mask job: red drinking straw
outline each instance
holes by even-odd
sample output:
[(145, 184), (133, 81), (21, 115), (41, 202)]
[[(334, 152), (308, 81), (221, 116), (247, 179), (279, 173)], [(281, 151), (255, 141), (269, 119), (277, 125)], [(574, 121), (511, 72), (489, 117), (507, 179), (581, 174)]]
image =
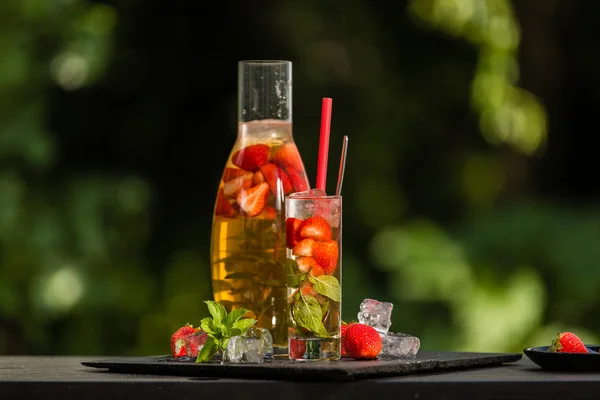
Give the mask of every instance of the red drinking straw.
[(327, 166), (330, 131), (332, 106), (332, 98), (323, 98), (322, 103), (322, 108), (320, 132), (320, 137), (318, 157), (317, 175), (316, 184), (316, 189), (326, 191), (326, 182)]

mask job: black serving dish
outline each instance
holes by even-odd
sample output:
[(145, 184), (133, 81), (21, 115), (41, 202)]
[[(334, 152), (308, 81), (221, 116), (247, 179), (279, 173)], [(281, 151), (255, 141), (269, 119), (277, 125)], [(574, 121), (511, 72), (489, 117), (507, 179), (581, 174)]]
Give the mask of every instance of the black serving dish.
[(553, 371), (592, 372), (600, 371), (600, 354), (598, 354), (600, 346), (594, 345), (585, 345), (592, 352), (588, 353), (566, 353), (552, 352), (548, 351), (549, 346), (530, 347), (523, 350), (524, 354), (544, 370)]

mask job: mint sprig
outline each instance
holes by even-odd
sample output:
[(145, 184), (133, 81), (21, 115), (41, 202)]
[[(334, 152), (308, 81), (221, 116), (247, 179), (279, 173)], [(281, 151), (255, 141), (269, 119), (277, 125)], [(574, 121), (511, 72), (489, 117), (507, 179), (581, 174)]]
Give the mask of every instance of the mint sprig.
[[(330, 305), (330, 301), (337, 302), (341, 302), (341, 289), (339, 281), (333, 275), (324, 275), (312, 276), (309, 271), (301, 273), (295, 260), (288, 259), (284, 264), (287, 270), (287, 286), (297, 290), (291, 299), (289, 311), (292, 319), (298, 327), (300, 327), (307, 331), (311, 332), (318, 337), (328, 338), (330, 336), (325, 327), (323, 321), (328, 313)], [(319, 301), (313, 296), (303, 293), (301, 288), (306, 281), (310, 283), (314, 289), (322, 297)]]
[(205, 301), (212, 317), (206, 317), (201, 321), (200, 326), (207, 334), (207, 339), (196, 359), (196, 363), (199, 363), (211, 361), (217, 352), (226, 350), (230, 337), (237, 336), (242, 335), (257, 322), (255, 319), (242, 317), (249, 311), (243, 308), (234, 309), (228, 314), (224, 306), (214, 301)]

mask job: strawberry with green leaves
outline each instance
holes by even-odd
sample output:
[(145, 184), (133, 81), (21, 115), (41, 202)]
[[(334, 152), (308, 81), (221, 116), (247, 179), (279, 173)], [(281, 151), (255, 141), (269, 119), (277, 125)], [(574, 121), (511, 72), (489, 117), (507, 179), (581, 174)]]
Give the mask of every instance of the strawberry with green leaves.
[(573, 353), (589, 353), (588, 349), (585, 346), (581, 339), (575, 334), (571, 332), (559, 332), (556, 337), (552, 340), (551, 344), (548, 350), (550, 352)]
[(174, 332), (171, 337), (171, 353), (173, 357), (196, 357), (199, 349), (201, 349), (205, 342), (207, 335), (200, 328), (196, 328), (189, 324), (185, 324)]

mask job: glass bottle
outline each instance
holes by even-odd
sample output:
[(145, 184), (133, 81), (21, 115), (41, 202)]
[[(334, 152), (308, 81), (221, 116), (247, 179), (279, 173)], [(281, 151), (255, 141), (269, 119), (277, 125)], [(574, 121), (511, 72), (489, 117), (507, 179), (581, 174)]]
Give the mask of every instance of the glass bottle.
[(257, 319), (257, 326), (268, 329), (273, 337), (274, 353), (285, 354), (287, 350), (287, 318), (286, 273), (283, 266), (286, 256), (285, 195), (310, 189), (303, 162), (292, 135), (292, 65), (291, 61), (253, 60), (238, 62), (238, 131), (236, 140), (226, 162), (218, 188), (213, 218), (211, 240), (211, 269), (214, 300), (225, 306), (228, 311), (241, 307), (249, 310), (247, 316)]

